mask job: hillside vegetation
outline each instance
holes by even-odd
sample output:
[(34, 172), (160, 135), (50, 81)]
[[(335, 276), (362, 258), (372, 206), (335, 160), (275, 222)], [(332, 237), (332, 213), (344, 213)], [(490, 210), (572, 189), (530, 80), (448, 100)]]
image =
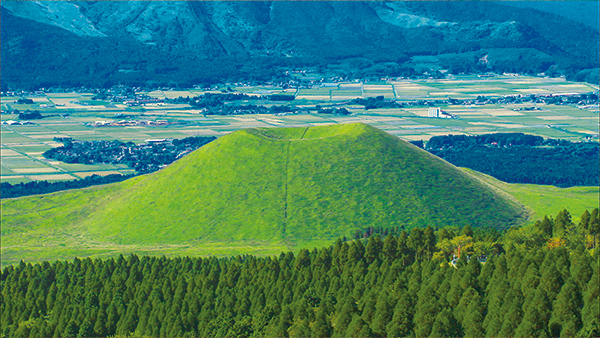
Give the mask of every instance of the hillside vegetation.
[(75, 250), (86, 256), (106, 253), (116, 249), (127, 252), (202, 252), (206, 254), (261, 253), (326, 245), (338, 238), (368, 227), (397, 227), (465, 225), (505, 228), (524, 221), (524, 207), (509, 195), (499, 192), (465, 172), (408, 143), (363, 123), (305, 128), (254, 129), (242, 130), (216, 140), (158, 172), (111, 185), (75, 191), (3, 200), (3, 254), (8, 261), (22, 257), (43, 258), (49, 250), (59, 257), (70, 257)]
[[(599, 249), (595, 245), (600, 226), (597, 208), (581, 215), (582, 222), (573, 223), (567, 210), (538, 222), (531, 229), (512, 229), (502, 235), (493, 229), (445, 227), (436, 231), (430, 227), (410, 229), (399, 234), (352, 241), (337, 240), (335, 244), (311, 251), (285, 252), (273, 257), (240, 256), (227, 258), (120, 256), (116, 259), (79, 259), (30, 265), (23, 263), (3, 269), (1, 274), (0, 337), (355, 337), (598, 337), (600, 333), (599, 312)], [(452, 254), (460, 255), (460, 259), (452, 260)]]

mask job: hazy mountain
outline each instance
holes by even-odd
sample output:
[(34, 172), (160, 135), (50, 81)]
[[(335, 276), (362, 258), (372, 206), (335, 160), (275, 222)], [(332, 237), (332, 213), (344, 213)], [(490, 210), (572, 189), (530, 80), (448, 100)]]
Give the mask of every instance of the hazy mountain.
[[(553, 64), (571, 72), (598, 67), (598, 30), (560, 16), (531, 8), (517, 8), (500, 3), (443, 1), (423, 2), (318, 2), (280, 1), (268, 2), (246, 1), (217, 2), (211, 1), (137, 1), (57, 2), (2, 1), (2, 56), (3, 84), (39, 84), (53, 80), (67, 84), (109, 82), (163, 81), (177, 79), (185, 82), (208, 81), (229, 76), (238, 77), (272, 76), (276, 66), (305, 66), (340, 64), (347, 70), (354, 67), (339, 60), (361, 58), (360, 68), (367, 69), (375, 63), (387, 62), (380, 72), (398, 72), (397, 65), (420, 71), (413, 57), (420, 55), (441, 55), (431, 69), (452, 68), (456, 71), (484, 70), (532, 72), (546, 71)], [(489, 63), (481, 65), (478, 60), (487, 54)]]
[(519, 8), (532, 8), (544, 12), (555, 14), (586, 25), (587, 26), (596, 30), (600, 30), (599, 24), (600, 22), (600, 2), (593, 0), (580, 0), (578, 1), (503, 1), (498, 3)]

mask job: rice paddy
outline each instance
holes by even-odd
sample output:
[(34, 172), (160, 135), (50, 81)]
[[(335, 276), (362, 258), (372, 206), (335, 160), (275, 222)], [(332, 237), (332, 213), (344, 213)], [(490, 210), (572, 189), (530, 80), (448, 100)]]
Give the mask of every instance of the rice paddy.
[[(500, 97), (504, 95), (563, 94), (597, 92), (599, 88), (586, 83), (574, 83), (560, 79), (500, 76), (492, 78), (480, 78), (473, 75), (440, 80), (410, 80), (367, 82), (327, 83), (310, 88), (288, 89), (266, 86), (232, 86), (232, 90), (257, 97), (257, 100), (246, 100), (235, 104), (273, 105), (270, 101), (258, 101), (258, 96), (283, 93), (296, 96), (294, 101), (275, 103), (294, 106), (301, 113), (276, 116), (267, 114), (215, 116), (211, 115), (203, 116), (200, 110), (185, 104), (167, 104), (130, 107), (124, 104), (92, 100), (92, 93), (49, 93), (31, 98), (34, 104), (15, 104), (19, 97), (1, 97), (2, 110), (37, 110), (55, 116), (33, 121), (35, 125), (1, 125), (2, 182), (18, 183), (44, 179), (57, 180), (74, 179), (91, 175), (128, 174), (132, 172), (131, 168), (109, 164), (101, 165), (68, 164), (43, 158), (41, 153), (53, 147), (62, 146), (53, 138), (66, 137), (83, 140), (118, 140), (140, 144), (151, 138), (182, 138), (192, 136), (222, 136), (239, 129), (258, 127), (295, 127), (362, 122), (384, 130), (405, 140), (427, 140), (434, 136), (449, 134), (475, 135), (496, 132), (522, 132), (547, 137), (580, 141), (589, 137), (598, 141), (599, 106), (585, 106), (549, 105), (538, 103), (483, 105), (454, 105), (437, 103), (449, 98), (475, 100), (480, 96)], [(349, 102), (356, 98), (378, 97), (406, 102), (418, 100), (431, 101), (458, 119), (442, 119), (428, 118), (427, 107), (417, 107), (369, 109)], [(92, 127), (92, 123), (101, 120), (122, 120), (116, 113), (122, 113), (134, 120), (167, 120), (169, 124), (150, 126)], [(144, 94), (161, 99), (201, 95), (209, 91), (192, 89), (176, 91), (155, 91)], [(315, 107), (318, 103), (323, 107), (345, 107), (353, 114), (349, 116), (318, 114)], [(3, 114), (2, 121), (17, 120), (17, 115)]]

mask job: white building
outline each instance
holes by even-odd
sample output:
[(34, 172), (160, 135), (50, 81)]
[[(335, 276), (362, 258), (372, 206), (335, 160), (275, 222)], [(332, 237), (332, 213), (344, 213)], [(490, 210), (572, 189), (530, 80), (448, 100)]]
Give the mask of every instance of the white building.
[(428, 110), (428, 117), (433, 118), (445, 118), (450, 119), (457, 118), (455, 115), (442, 111), (441, 108), (437, 107), (429, 107)]
[(442, 113), (440, 108), (438, 107), (429, 107), (428, 112), (428, 117), (432, 117), (437, 118), (441, 117)]

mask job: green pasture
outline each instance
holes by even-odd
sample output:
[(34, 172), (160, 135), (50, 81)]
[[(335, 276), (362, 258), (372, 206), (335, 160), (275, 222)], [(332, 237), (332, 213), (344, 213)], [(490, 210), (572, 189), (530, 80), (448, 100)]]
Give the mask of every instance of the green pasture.
[(14, 146), (13, 149), (20, 152), (25, 153), (32, 153), (43, 152), (52, 148), (53, 147), (44, 144), (40, 144), (38, 145), (32, 145)]
[(77, 131), (91, 130), (91, 128), (85, 126), (80, 123), (70, 123), (58, 124), (52, 123), (54, 124), (43, 124), (44, 127), (58, 132), (62, 132)]
[(337, 89), (337, 87), (332, 87), (334, 88), (328, 87), (324, 87), (322, 88), (316, 88), (308, 89), (304, 88), (300, 89), (297, 95), (301, 96), (305, 96), (318, 95), (318, 96), (325, 95), (330, 95), (331, 91), (335, 89)]
[(13, 171), (9, 168), (3, 165), (4, 166), (0, 166), (0, 174), (3, 175), (16, 175), (17, 173)]
[[(598, 112), (566, 105), (549, 105), (532, 103), (476, 106), (441, 106), (446, 110), (459, 116), (458, 120), (435, 119), (424, 117), (427, 108), (381, 109), (366, 110), (361, 106), (344, 106), (356, 115), (340, 116), (321, 114), (292, 114), (284, 116), (262, 115), (216, 116), (200, 120), (201, 116), (192, 112), (188, 105), (167, 105), (159, 107), (139, 107), (131, 108), (122, 106), (97, 110), (98, 106), (110, 104), (101, 100), (93, 100), (93, 93), (51, 93), (41, 97), (34, 97), (35, 103), (30, 108), (52, 100), (68, 104), (72, 101), (91, 104), (76, 109), (54, 108), (52, 114), (70, 114), (69, 118), (53, 117), (35, 121), (36, 125), (16, 126), (2, 126), (2, 144), (6, 144), (23, 153), (40, 153), (57, 144), (52, 141), (54, 137), (71, 137), (75, 139), (92, 141), (113, 139), (128, 142), (141, 143), (150, 138), (181, 138), (191, 136), (220, 135), (241, 129), (255, 127), (309, 126), (322, 124), (364, 122), (407, 140), (412, 140), (420, 136), (427, 138), (436, 135), (461, 133), (474, 134), (494, 132), (524, 132), (542, 136), (580, 141), (591, 135), (597, 138), (598, 130)], [(462, 98), (475, 98), (478, 94), (511, 95), (518, 94), (527, 95), (528, 91), (585, 92), (593, 91), (594, 87), (584, 83), (575, 83), (557, 79), (526, 77), (497, 76), (492, 78), (482, 78), (475, 76), (455, 76), (454, 78), (441, 80), (422, 80), (380, 81), (361, 83), (341, 83), (336, 86), (305, 88), (299, 89), (297, 95), (302, 99), (291, 102), (277, 102), (248, 100), (249, 103), (267, 105), (284, 104), (314, 111), (314, 106), (318, 104), (324, 107), (341, 107), (340, 102), (355, 96), (369, 97), (383, 95), (387, 98), (396, 97), (400, 100)], [(125, 117), (115, 117), (116, 112), (139, 119), (167, 119), (181, 124), (151, 127), (117, 127), (95, 128), (84, 125), (99, 120), (119, 120)], [(147, 94), (156, 97), (198, 96), (206, 91), (196, 89), (175, 91), (155, 91)], [(291, 93), (295, 91), (271, 86), (243, 86), (232, 88), (238, 92), (251, 93), (258, 91), (282, 92)], [(519, 111), (517, 116), (506, 116), (513, 108), (540, 106), (543, 110)], [(2, 105), (12, 104), (19, 97), (1, 97)], [(2, 120), (17, 119), (15, 115), (2, 115)], [(25, 164), (31, 165), (31, 159), (25, 159)], [(18, 168), (9, 163), (6, 168)]]
[[(430, 155), (385, 133), (363, 125), (346, 125), (325, 128), (261, 129), (236, 133), (212, 143), (161, 171), (110, 185), (2, 201), (2, 264), (12, 264), (21, 260), (36, 261), (79, 256), (106, 257), (126, 252), (179, 255), (275, 254), (283, 250), (326, 245), (343, 235), (349, 236), (357, 229), (372, 225), (377, 226), (431, 224), (463, 224), (469, 217), (473, 223), (501, 220), (514, 216), (516, 203), (503, 199), (461, 171)], [(423, 209), (425, 199), (431, 208)]]
[(30, 158), (25, 156), (15, 156), (11, 157), (6, 157), (2, 159), (2, 165), (11, 169), (18, 168), (42, 168), (49, 167), (49, 165), (39, 161)]
[(600, 187), (581, 187), (561, 188), (545, 185), (521, 184), (509, 184), (496, 179), (488, 175), (471, 170), (463, 167), (463, 170), (484, 182), (491, 185), (512, 196), (521, 203), (529, 208), (530, 212), (528, 223), (532, 223), (546, 215), (556, 215), (560, 210), (567, 209), (573, 217), (574, 222), (578, 221), (581, 214), (586, 210), (591, 210), (598, 207), (598, 202), (600, 198)]
[(20, 177), (3, 177), (0, 182), (4, 182), (9, 183), (14, 185), (15, 184), (32, 182), (33, 180), (30, 179), (30, 178), (22, 176), (18, 176)]
[(385, 96), (383, 97), (387, 99), (391, 99), (395, 98), (395, 96), (393, 92), (389, 91), (366, 91), (365, 90), (364, 95), (365, 98), (372, 97)]
[(57, 165), (57, 166), (69, 172), (77, 173), (78, 172), (91, 171), (112, 170), (128, 168), (125, 164), (95, 164), (91, 165), (87, 164), (71, 163), (61, 163)]
[(36, 140), (28, 137), (23, 136), (17, 133), (11, 132), (7, 132), (3, 131), (0, 135), (1, 140), (2, 144), (19, 143), (28, 143), (37, 142)]
[(82, 98), (82, 95), (78, 93), (72, 92), (68, 93), (46, 93), (46, 96), (52, 98), (74, 98), (78, 99)]
[[(197, 187), (186, 187), (184, 180), (196, 169), (188, 166), (182, 166), (178, 175), (167, 182), (161, 181), (158, 173), (137, 178), (121, 183), (38, 196), (20, 198), (2, 201), (2, 239), (2, 267), (23, 260), (29, 262), (80, 257), (106, 258), (128, 253), (175, 256), (183, 255), (200, 256), (216, 255), (220, 257), (241, 254), (274, 255), (290, 249), (311, 248), (329, 245), (337, 235), (321, 220), (306, 213), (308, 209), (302, 207), (308, 196), (322, 198), (323, 208), (339, 209), (335, 198), (328, 198), (330, 192), (318, 189), (316, 183), (320, 180), (330, 180), (327, 176), (303, 175), (306, 169), (306, 159), (295, 157), (302, 152), (295, 151), (289, 159), (293, 165), (288, 168), (287, 178), (291, 189), (310, 188), (309, 195), (290, 195), (288, 212), (308, 224), (312, 224), (311, 231), (303, 230), (299, 223), (288, 223), (287, 235), (294, 239), (294, 245), (264, 228), (257, 228), (265, 235), (263, 240), (252, 239), (256, 233), (252, 214), (248, 214), (245, 208), (236, 209), (234, 216), (245, 220), (245, 226), (236, 231), (223, 231), (216, 237), (212, 235), (196, 236), (191, 228), (180, 233), (174, 219), (168, 214), (161, 216), (161, 227), (146, 227), (142, 233), (134, 234), (132, 229), (116, 227), (104, 222), (100, 228), (89, 232), (97, 226), (84, 220), (95, 212), (107, 207), (117, 207), (113, 214), (118, 218), (131, 217), (124, 208), (118, 206), (122, 199), (130, 200), (127, 208), (141, 206), (150, 195), (140, 196), (130, 192), (140, 186), (148, 192), (157, 188), (168, 196), (172, 196), (171, 187), (186, 194), (193, 194)], [(583, 211), (597, 207), (599, 187), (558, 188), (550, 186), (508, 184), (469, 169), (462, 169), (468, 176), (493, 189), (497, 194), (524, 205), (528, 214), (525, 224), (530, 224), (544, 215), (555, 215), (565, 207), (570, 211), (575, 222)], [(273, 151), (285, 151), (286, 142), (295, 150), (306, 148), (324, 157), (341, 156), (352, 149), (337, 149), (332, 134), (320, 129), (289, 129), (270, 132), (266, 135), (275, 142), (281, 139), (283, 148), (274, 143)], [(261, 163), (247, 162), (245, 158), (227, 157), (228, 163), (221, 166), (225, 172), (213, 176), (213, 184), (222, 184), (236, 175), (236, 170), (227, 171), (226, 168), (238, 168), (237, 162), (258, 166), (265, 178), (283, 176), (282, 170), (266, 171)], [(350, 173), (348, 185), (363, 176), (358, 166)], [(366, 163), (377, 163), (378, 159), (359, 149)], [(378, 202), (389, 208), (385, 200), (374, 200), (369, 202), (369, 208), (377, 209)], [(41, 214), (34, 219), (21, 210), (40, 210)], [(280, 208), (270, 209), (266, 207), (262, 211), (275, 217)], [(215, 208), (214, 201), (205, 200), (201, 203), (204, 208)], [(167, 198), (160, 202), (170, 205), (178, 201), (173, 198)], [(231, 150), (241, 145), (234, 142), (223, 146)], [(134, 236), (137, 240), (120, 241), (121, 236)], [(174, 241), (159, 240), (168, 232)], [(319, 142), (326, 142), (329, 146), (313, 148)], [(193, 205), (188, 202), (179, 207), (186, 209)], [(276, 189), (274, 198), (284, 193)], [(194, 216), (195, 224), (204, 224)], [(251, 150), (243, 156), (253, 156)], [(211, 230), (211, 224), (201, 226)], [(120, 202), (116, 204), (112, 198), (118, 198)], [(336, 187), (343, 182), (335, 181)], [(16, 178), (8, 181), (18, 183)], [(442, 195), (450, 192), (438, 191)], [(228, 196), (234, 200), (240, 197)], [(247, 194), (251, 190), (243, 189)], [(364, 191), (370, 195), (374, 192)], [(161, 206), (153, 204), (152, 208)]]

